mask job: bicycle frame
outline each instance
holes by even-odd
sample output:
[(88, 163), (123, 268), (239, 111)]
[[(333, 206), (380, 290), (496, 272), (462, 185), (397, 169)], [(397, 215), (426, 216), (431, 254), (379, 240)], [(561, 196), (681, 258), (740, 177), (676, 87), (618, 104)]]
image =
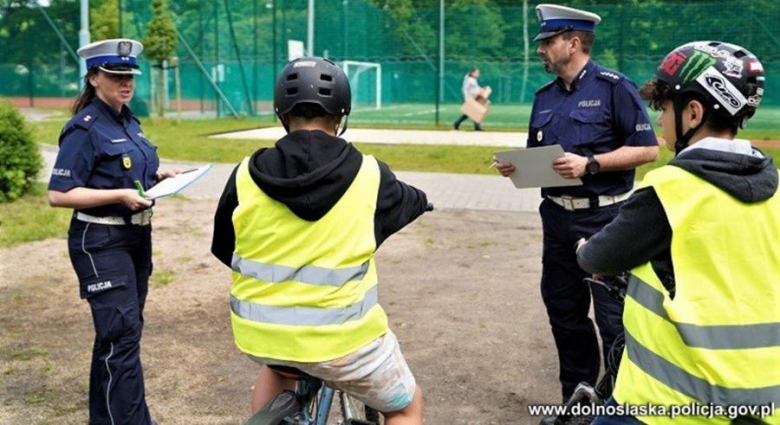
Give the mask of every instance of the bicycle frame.
[[(245, 425), (327, 425), (332, 405), (336, 392), (332, 388), (325, 386), (321, 380), (313, 377), (306, 377), (296, 380), (296, 392), (286, 391), (279, 395), (271, 402), (253, 415)], [(373, 423), (355, 419), (350, 407), (345, 393), (339, 391), (343, 418), (338, 424), (347, 425), (374, 425)]]
[(319, 402), (318, 401), (316, 412), (317, 413), (315, 425), (327, 425), (327, 421), (329, 416), (332, 403), (334, 395), (334, 390), (324, 385), (321, 391)]

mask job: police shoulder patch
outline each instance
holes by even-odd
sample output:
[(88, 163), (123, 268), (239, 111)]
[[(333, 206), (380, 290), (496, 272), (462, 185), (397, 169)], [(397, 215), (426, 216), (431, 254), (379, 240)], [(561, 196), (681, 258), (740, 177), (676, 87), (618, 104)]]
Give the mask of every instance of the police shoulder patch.
[(87, 110), (90, 108), (85, 108), (76, 115), (73, 119), (73, 125), (80, 128), (87, 130), (91, 127), (98, 118), (98, 115), (92, 111)]
[(613, 84), (616, 84), (620, 82), (625, 79), (625, 76), (615, 71), (607, 69), (602, 69), (597, 72), (596, 75), (600, 79), (609, 81)]

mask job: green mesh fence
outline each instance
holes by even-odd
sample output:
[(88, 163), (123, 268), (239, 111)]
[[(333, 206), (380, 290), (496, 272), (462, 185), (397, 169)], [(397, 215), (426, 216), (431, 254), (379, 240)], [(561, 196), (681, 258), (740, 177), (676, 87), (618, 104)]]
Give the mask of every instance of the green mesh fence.
[[(476, 66), (482, 70), (481, 84), (493, 87), (489, 126), (524, 126), (534, 91), (553, 78), (541, 68), (532, 40), (538, 30), (533, 1), (507, 0), (458, 1), (444, 0), (443, 15), (438, 0), (400, 2), (385, 0), (315, 0), (312, 53), (332, 59), (344, 67), (353, 82), (355, 112), (350, 120), (361, 122), (422, 124), (453, 121), (459, 114), (461, 81), (469, 69)], [(168, 0), (179, 35), (177, 51), (183, 112), (185, 116), (272, 115), (273, 81), (288, 59), (290, 39), (308, 44), (308, 0)], [(780, 86), (780, 2), (768, 0), (699, 1), (581, 1), (563, 3), (598, 13), (604, 19), (598, 27), (593, 56), (601, 64), (625, 73), (638, 84), (651, 77), (662, 57), (675, 46), (694, 40), (721, 40), (746, 46), (762, 60), (767, 76), (763, 107), (780, 107), (780, 95), (772, 88)], [(52, 106), (67, 104), (78, 92), (78, 65), (64, 44), (76, 51), (78, 43), (78, 2), (74, 0), (50, 0), (48, 7), (36, 7), (34, 1), (10, 1), (0, 12), (0, 96), (14, 97), (17, 104)], [(142, 39), (153, 12), (148, 0), (92, 0), (94, 10), (109, 1), (122, 5), (114, 8), (121, 36)], [(144, 75), (138, 78), (135, 110), (148, 112), (155, 72), (165, 72), (168, 113), (176, 109), (175, 69), (156, 70), (141, 56)]]

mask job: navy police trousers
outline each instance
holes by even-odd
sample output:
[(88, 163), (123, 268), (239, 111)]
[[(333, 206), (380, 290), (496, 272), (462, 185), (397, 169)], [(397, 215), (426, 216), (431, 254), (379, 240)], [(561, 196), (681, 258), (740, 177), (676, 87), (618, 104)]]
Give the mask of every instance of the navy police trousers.
[(108, 225), (82, 222), (74, 218), (71, 223), (68, 241), (70, 258), (79, 280), (81, 297), (86, 299), (90, 305), (96, 334), (93, 349), (90, 378), (89, 405), (89, 424), (122, 424), (145, 425), (152, 423), (145, 399), (144, 382), (140, 356), (140, 342), (143, 325), (143, 311), (152, 267), (151, 226), (119, 225)]
[(619, 204), (597, 208), (568, 211), (549, 200), (544, 200), (540, 208), (543, 225), (543, 264), (541, 290), (558, 352), (563, 401), (568, 400), (579, 382), (587, 382), (594, 386), (599, 375), (600, 361), (599, 346), (593, 322), (588, 316), (592, 296), (596, 320), (603, 345), (603, 354), (605, 359), (614, 340), (623, 332), (622, 319), (622, 305), (610, 297), (605, 289), (598, 286), (591, 287), (582, 281), (590, 275), (579, 267), (576, 258), (575, 243), (581, 238), (588, 238), (597, 232), (617, 216)]

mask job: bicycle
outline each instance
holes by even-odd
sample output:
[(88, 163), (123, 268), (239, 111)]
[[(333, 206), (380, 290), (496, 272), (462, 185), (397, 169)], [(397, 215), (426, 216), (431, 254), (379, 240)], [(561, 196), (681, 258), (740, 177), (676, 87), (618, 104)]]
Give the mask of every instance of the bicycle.
[[(341, 408), (341, 419), (336, 423), (340, 425), (381, 425), (380, 413), (366, 405), (343, 391), (335, 390), (324, 385), (323, 381), (299, 371), (294, 371), (294, 375), (290, 374), (291, 370), (284, 367), (281, 371), (287, 375), (296, 377), (296, 391), (285, 391), (253, 415), (245, 425), (327, 425), (330, 417), (333, 400), (338, 396)], [(281, 368), (271, 367), (278, 370)]]
[[(314, 377), (294, 368), (275, 366), (268, 366), (290, 378), (296, 379), (296, 391), (285, 391), (257, 412), (244, 425), (327, 425), (331, 412), (331, 408), (334, 398), (338, 397), (341, 409), (341, 419), (338, 420), (337, 425), (382, 425), (382, 417), (380, 413), (345, 392), (333, 389), (325, 385), (321, 379)], [(425, 212), (434, 211), (434, 204), (429, 202), (426, 206)]]
[[(620, 333), (610, 347), (606, 361), (606, 369), (604, 374), (594, 387), (585, 382), (579, 383), (566, 404), (568, 413), (575, 406), (586, 402), (595, 405), (602, 405), (611, 397), (613, 390), (625, 344), (624, 334)], [(616, 276), (603, 276), (600, 280), (589, 278), (584, 279), (584, 282), (604, 287), (612, 298), (623, 304), (626, 296), (629, 276), (629, 271)], [(558, 416), (555, 422), (556, 425), (582, 425), (589, 424), (596, 418), (591, 415), (576, 416), (568, 414)]]

